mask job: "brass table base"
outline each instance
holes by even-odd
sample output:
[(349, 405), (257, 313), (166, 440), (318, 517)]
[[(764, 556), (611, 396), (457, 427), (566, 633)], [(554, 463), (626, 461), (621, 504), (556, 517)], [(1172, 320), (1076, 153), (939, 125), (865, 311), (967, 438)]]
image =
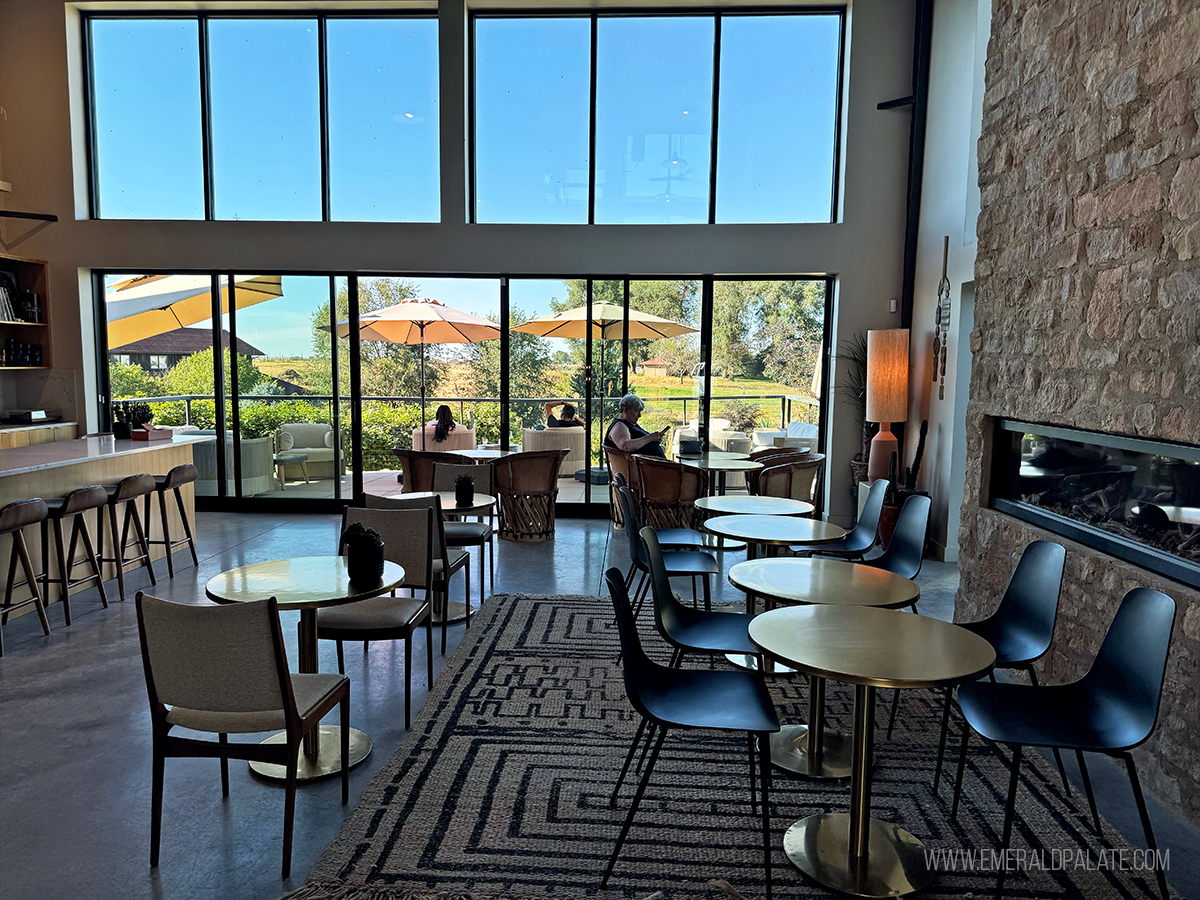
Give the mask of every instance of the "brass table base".
[(934, 875), (925, 863), (925, 846), (905, 829), (872, 818), (869, 823), (869, 854), (859, 865), (853, 866), (849, 858), (850, 813), (826, 813), (801, 819), (789, 827), (784, 837), (784, 849), (790, 861), (809, 878), (830, 889), (855, 896), (873, 898), (895, 897), (921, 890), (932, 882)]
[(850, 777), (852, 770), (853, 743), (851, 735), (825, 728), (820, 735), (820, 756), (813, 758), (808, 751), (808, 725), (787, 725), (770, 737), (770, 754), (772, 763), (782, 769), (804, 777), (819, 779), (844, 779)]
[[(463, 601), (451, 600), (448, 604), (449, 617), (446, 624), (455, 624), (466, 621), (466, 603)], [(440, 608), (433, 613), (433, 624), (436, 626), (441, 626), (443, 617)], [(471, 609), (472, 615), (478, 614), (478, 606), (472, 603)]]
[[(728, 662), (739, 668), (750, 671), (758, 671), (758, 658), (753, 654), (729, 653), (724, 656)], [(768, 670), (768, 674), (792, 674), (798, 671), (777, 662)]]
[[(341, 769), (340, 746), (340, 726), (320, 726), (320, 748), (315, 760), (300, 750), (297, 780), (303, 782), (320, 779), (340, 774)], [(372, 741), (362, 730), (351, 728), (349, 746), (351, 768), (363, 761), (372, 751)], [(282, 781), (286, 778), (285, 766), (251, 761), (249, 767), (253, 773), (266, 779)], [(286, 742), (286, 734), (282, 732), (265, 739), (262, 743), (280, 744)]]

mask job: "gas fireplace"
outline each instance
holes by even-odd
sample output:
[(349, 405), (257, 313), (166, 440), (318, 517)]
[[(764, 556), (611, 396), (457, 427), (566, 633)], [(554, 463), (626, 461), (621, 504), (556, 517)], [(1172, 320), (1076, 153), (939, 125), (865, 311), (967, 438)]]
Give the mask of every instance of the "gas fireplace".
[(1191, 586), (1200, 588), (1200, 447), (1003, 419), (992, 419), (993, 449), (989, 496), (992, 508)]

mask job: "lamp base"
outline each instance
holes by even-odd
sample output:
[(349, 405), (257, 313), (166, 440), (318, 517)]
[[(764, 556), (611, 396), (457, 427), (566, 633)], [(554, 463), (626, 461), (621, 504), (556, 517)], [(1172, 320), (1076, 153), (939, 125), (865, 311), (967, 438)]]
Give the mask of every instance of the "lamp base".
[(872, 483), (880, 479), (887, 479), (890, 474), (891, 453), (897, 453), (898, 458), (898, 441), (890, 430), (890, 423), (880, 423), (878, 432), (871, 442), (868, 467), (868, 482)]

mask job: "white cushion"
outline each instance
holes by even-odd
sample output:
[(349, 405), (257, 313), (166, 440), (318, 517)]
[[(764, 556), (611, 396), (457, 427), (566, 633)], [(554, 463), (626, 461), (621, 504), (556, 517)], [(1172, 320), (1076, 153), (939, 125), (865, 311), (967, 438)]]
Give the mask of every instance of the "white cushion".
[(324, 439), (324, 443), (326, 448), (332, 449), (334, 446), (334, 433), (332, 429), (326, 433)]
[(332, 461), (334, 458), (334, 449), (323, 447), (297, 447), (294, 452), (306, 454), (307, 458), (307, 462), (319, 462)]
[(818, 426), (813, 424), (797, 421), (788, 423), (786, 436), (790, 438), (816, 438), (818, 435)]
[(292, 433), (281, 429), (279, 433), (279, 450), (284, 451), (293, 449), (295, 445), (294, 437)]

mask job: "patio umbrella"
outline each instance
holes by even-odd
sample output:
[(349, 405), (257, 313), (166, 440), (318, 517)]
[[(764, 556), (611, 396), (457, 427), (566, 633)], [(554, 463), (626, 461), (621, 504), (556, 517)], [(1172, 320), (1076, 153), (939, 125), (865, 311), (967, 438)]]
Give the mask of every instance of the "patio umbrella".
[[(107, 289), (105, 310), (108, 323), (108, 342), (110, 350), (212, 318), (211, 279), (209, 275), (151, 275), (132, 278), (113, 285)], [(234, 276), (236, 308), (240, 309), (282, 296), (281, 275), (252, 276)], [(222, 278), (221, 295), (221, 313), (229, 312), (228, 283)]]
[[(605, 340), (624, 340), (624, 310), (621, 305), (606, 303), (593, 303), (590, 320), (585, 306), (533, 319), (512, 329), (545, 337), (579, 338), (590, 337)], [(628, 337), (632, 339), (650, 339), (669, 338), (699, 331), (681, 323), (630, 308), (629, 313), (629, 326)], [(601, 374), (604, 370), (605, 344), (601, 342)], [(601, 418), (604, 418), (604, 399), (601, 395)]]
[[(359, 335), (361, 339), (383, 341), (399, 344), (420, 345), (420, 372), (422, 449), (425, 449), (425, 344), (471, 343), (500, 337), (500, 329), (497, 324), (486, 319), (448, 307), (435, 300), (421, 297), (359, 316)], [(337, 322), (337, 337), (347, 337), (350, 332), (349, 320)]]

